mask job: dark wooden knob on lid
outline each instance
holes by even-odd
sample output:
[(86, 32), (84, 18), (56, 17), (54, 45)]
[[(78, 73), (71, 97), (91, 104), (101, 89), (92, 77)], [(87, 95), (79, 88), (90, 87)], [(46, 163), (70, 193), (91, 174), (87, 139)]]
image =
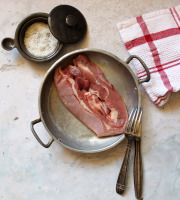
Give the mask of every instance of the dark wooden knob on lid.
[(75, 16), (71, 15), (68, 15), (66, 18), (66, 24), (70, 26), (75, 26), (77, 24), (77, 20), (76, 20)]
[(55, 38), (64, 43), (73, 43), (77, 42), (83, 38), (87, 30), (87, 26), (86, 21), (84, 17), (81, 12), (77, 9), (71, 6), (67, 5), (62, 5), (55, 7), (50, 13), (48, 19), (48, 24), (51, 31)]

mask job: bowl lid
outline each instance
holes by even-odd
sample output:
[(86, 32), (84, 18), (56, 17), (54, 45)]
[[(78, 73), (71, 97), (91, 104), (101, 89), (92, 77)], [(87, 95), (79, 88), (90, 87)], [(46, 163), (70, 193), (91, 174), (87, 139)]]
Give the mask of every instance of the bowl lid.
[(86, 21), (82, 13), (77, 9), (69, 5), (60, 5), (56, 7), (50, 12), (48, 19), (48, 24), (51, 32), (55, 38), (64, 43), (73, 43), (77, 42), (82, 39), (85, 34), (87, 30), (87, 26)]

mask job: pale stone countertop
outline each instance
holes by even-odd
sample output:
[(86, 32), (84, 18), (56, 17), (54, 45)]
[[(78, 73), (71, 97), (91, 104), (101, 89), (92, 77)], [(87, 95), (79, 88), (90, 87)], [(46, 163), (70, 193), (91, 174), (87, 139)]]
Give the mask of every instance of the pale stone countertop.
[[(38, 64), (30, 63), (21, 56), (16, 49), (8, 52), (0, 48), (0, 55), (0, 155), (0, 199), (9, 200), (53, 200), (57, 199), (68, 200), (135, 200), (133, 180), (133, 154), (130, 162), (129, 175), (126, 193), (122, 196), (118, 195), (115, 190), (116, 181), (125, 151), (127, 141), (125, 140), (114, 148), (104, 152), (93, 154), (85, 154), (73, 152), (54, 142), (50, 148), (46, 149), (39, 144), (32, 134), (30, 128), (30, 122), (39, 117), (38, 106), (38, 93), (41, 82), (47, 70), (55, 60), (46, 64)], [(60, 56), (75, 49), (90, 47), (103, 49), (112, 53), (124, 60), (128, 57), (120, 38), (116, 27), (116, 23), (136, 16), (145, 13), (165, 8), (173, 7), (179, 4), (179, 0), (125, 0), (98, 0), (85, 1), (79, 0), (74, 1), (72, 0), (41, 0), (37, 1), (29, 0), (0, 0), (0, 37), (1, 41), (5, 37), (14, 37), (15, 30), (19, 22), (28, 15), (35, 12), (45, 12), (49, 13), (54, 7), (60, 4), (69, 4), (79, 9), (84, 15), (88, 24), (88, 32), (85, 39), (78, 43), (73, 45), (66, 45)], [(142, 105), (144, 109), (143, 124), (142, 150), (144, 171), (144, 200), (161, 200), (165, 199), (178, 200), (180, 193), (180, 93), (173, 94), (167, 104), (161, 108), (154, 106), (142, 89)], [(40, 125), (39, 130), (42, 140), (48, 141), (49, 137), (44, 127)]]

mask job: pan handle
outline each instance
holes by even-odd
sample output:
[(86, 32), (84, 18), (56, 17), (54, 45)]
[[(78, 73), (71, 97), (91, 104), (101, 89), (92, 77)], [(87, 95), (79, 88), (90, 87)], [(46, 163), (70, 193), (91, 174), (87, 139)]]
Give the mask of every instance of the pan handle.
[(146, 72), (147, 75), (146, 78), (142, 79), (139, 79), (139, 84), (143, 83), (144, 82), (148, 82), (150, 79), (150, 74), (149, 70), (147, 66), (141, 58), (135, 55), (131, 55), (126, 61), (126, 62), (128, 65), (133, 58), (134, 58), (138, 59), (140, 63), (141, 63), (143, 67)]
[(47, 144), (44, 144), (41, 140), (37, 134), (34, 129), (34, 125), (42, 121), (41, 120), (40, 118), (38, 119), (37, 119), (31, 122), (30, 125), (31, 130), (33, 134), (37, 140), (43, 147), (48, 148), (50, 147), (54, 140), (52, 137)]

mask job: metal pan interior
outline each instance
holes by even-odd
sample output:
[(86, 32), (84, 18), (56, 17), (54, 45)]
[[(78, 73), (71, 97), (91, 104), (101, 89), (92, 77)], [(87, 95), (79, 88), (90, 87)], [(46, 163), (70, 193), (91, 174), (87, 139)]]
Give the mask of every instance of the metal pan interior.
[(41, 119), (45, 127), (51, 136), (65, 146), (73, 150), (83, 152), (89, 153), (102, 151), (110, 148), (114, 146), (124, 139), (124, 135), (121, 135), (103, 138), (99, 138), (89, 129), (74, 116), (63, 104), (58, 97), (54, 83), (53, 79), (55, 67), (65, 67), (70, 64), (71, 64), (73, 59), (80, 54), (86, 55), (90, 60), (98, 65), (101, 69), (105, 75), (107, 79), (111, 82), (124, 101), (126, 105), (128, 112), (129, 113), (134, 106), (138, 106), (140, 103), (140, 93), (137, 81), (133, 73), (128, 67), (126, 63), (120, 60), (116, 57), (106, 52), (97, 50), (87, 50), (79, 50), (72, 53), (67, 54), (58, 60), (48, 71), (45, 77), (40, 90), (39, 97), (39, 108)]

